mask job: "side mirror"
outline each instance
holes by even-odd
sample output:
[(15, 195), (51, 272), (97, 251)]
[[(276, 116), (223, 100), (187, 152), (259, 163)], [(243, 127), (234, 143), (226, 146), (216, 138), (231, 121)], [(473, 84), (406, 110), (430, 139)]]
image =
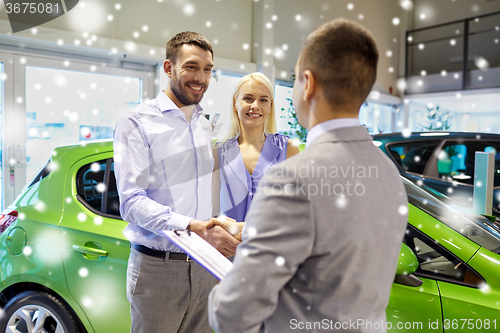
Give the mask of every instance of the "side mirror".
[(404, 285), (415, 287), (420, 287), (424, 282), (416, 276), (412, 274), (416, 271), (419, 265), (418, 261), (415, 254), (407, 245), (403, 243), (401, 247), (400, 255), (398, 259), (398, 264), (396, 272), (395, 282)]
[(414, 253), (406, 244), (402, 243), (401, 249), (400, 251), (400, 255), (398, 259), (398, 264), (396, 272), (396, 275), (408, 275), (414, 273), (417, 269), (419, 265), (418, 261)]

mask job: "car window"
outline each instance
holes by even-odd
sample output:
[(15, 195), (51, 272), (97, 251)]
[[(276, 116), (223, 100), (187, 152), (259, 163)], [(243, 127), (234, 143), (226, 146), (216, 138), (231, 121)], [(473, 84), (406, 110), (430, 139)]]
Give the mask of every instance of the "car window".
[(440, 178), (467, 184), (473, 184), (474, 170), (475, 152), (484, 152), (493, 153), (495, 156), (495, 167), (494, 186), (500, 186), (500, 142), (491, 141), (467, 141), (458, 143), (450, 141), (445, 143), (442, 148), (437, 154), (437, 165)]
[(484, 282), (480, 276), (463, 262), (443, 247), (438, 244), (411, 225), (408, 225), (407, 231), (405, 235), (405, 242), (414, 252), (419, 262), (419, 266), (415, 274), (421, 276), (449, 282), (462, 284), (470, 286), (478, 286)]
[(388, 150), (391, 156), (405, 171), (419, 174), (423, 174), (427, 163), (440, 141), (421, 141), (419, 142), (405, 142), (389, 144), (388, 146)]
[(114, 172), (114, 163), (112, 159), (107, 159), (98, 161), (85, 165), (78, 171), (77, 178), (77, 191), (80, 201), (83, 201), (87, 207), (97, 213), (103, 214), (115, 218), (120, 218), (119, 205), (119, 200)]

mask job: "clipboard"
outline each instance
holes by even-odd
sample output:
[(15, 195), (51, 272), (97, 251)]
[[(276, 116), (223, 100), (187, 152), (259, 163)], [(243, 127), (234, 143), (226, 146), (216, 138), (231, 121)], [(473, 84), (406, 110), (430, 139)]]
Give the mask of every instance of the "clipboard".
[(223, 255), (216, 249), (197, 234), (193, 232), (185, 230), (163, 230), (161, 233), (174, 244), (179, 247), (195, 261), (203, 267), (219, 280), (222, 280), (227, 273), (232, 269), (233, 263)]

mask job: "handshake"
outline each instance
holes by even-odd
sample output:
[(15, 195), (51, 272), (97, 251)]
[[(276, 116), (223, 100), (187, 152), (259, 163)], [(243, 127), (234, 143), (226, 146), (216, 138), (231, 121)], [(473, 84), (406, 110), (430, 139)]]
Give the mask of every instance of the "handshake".
[(236, 247), (241, 241), (242, 228), (246, 224), (243, 222), (237, 222), (233, 219), (228, 217), (222, 216), (223, 217), (212, 218), (207, 221), (193, 220), (187, 228), (197, 234), (213, 246), (220, 252), (227, 257), (235, 254)]
[(242, 229), (245, 224), (244, 222), (238, 222), (235, 220), (226, 216), (221, 216), (216, 218), (212, 218), (211, 220), (214, 224), (212, 225), (216, 226), (220, 226), (226, 230), (229, 233), (236, 239), (240, 241), (241, 241), (241, 239)]

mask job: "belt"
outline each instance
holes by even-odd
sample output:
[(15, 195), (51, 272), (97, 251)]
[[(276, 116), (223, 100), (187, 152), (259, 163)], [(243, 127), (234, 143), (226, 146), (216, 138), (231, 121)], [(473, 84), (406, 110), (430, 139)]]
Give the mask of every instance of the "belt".
[(139, 252), (143, 253), (143, 254), (155, 257), (166, 258), (170, 260), (177, 260), (190, 261), (191, 259), (188, 255), (184, 253), (170, 252), (152, 249), (148, 247), (142, 245), (136, 244), (131, 243), (131, 248), (133, 248)]

